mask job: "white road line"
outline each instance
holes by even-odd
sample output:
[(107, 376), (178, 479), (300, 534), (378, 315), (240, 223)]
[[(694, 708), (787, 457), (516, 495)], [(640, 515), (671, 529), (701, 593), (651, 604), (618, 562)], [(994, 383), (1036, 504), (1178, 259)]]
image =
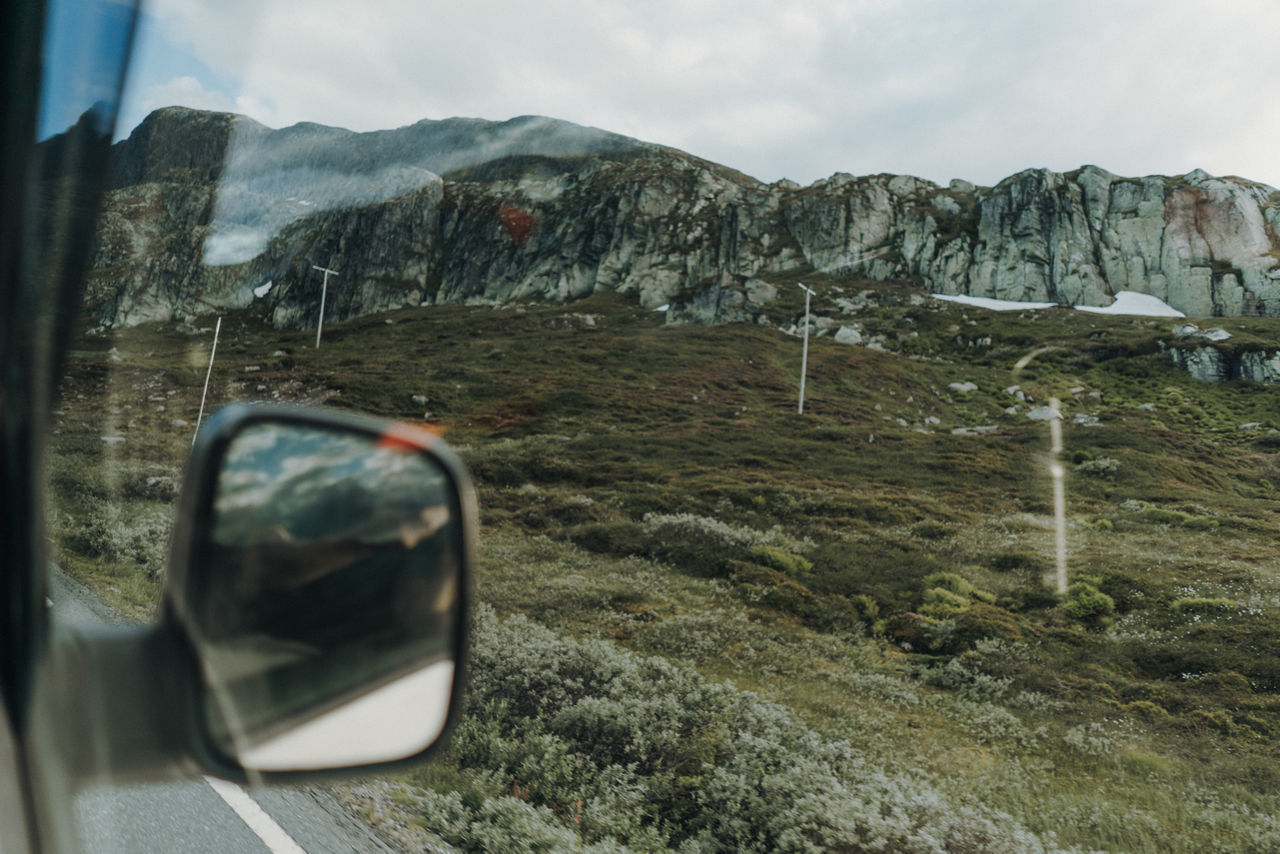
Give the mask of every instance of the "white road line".
[(259, 838), (273, 854), (306, 854), (305, 850), (276, 823), (265, 810), (242, 789), (233, 783), (206, 776), (205, 781), (236, 813)]

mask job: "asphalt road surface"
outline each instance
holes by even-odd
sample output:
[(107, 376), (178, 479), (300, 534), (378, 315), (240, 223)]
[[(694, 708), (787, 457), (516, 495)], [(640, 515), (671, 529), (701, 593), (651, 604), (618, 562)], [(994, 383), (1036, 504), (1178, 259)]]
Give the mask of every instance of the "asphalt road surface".
[[(322, 790), (299, 788), (261, 788), (250, 791), (226, 782), (207, 778), (186, 783), (94, 788), (77, 794), (75, 804), (76, 822), (82, 850), (110, 854), (117, 852), (169, 852), (173, 854), (217, 854), (246, 852), (280, 854), (344, 852), (393, 852), (369, 828), (348, 814), (332, 796)], [(54, 567), (49, 583), (54, 621), (71, 625), (110, 624), (124, 622), (84, 587)]]

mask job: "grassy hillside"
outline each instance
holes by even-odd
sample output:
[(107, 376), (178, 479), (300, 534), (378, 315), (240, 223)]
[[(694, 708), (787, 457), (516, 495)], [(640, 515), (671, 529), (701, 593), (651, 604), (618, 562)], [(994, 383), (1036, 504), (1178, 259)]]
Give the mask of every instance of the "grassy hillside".
[[(465, 455), (479, 483), (483, 521), (476, 685), (449, 759), (409, 777), (351, 788), (390, 833), (409, 839), (425, 828), (467, 849), (562, 850), (974, 850), (1267, 851), (1280, 847), (1280, 559), (1280, 387), (1203, 384), (1174, 368), (1162, 348), (1175, 322), (1052, 311), (1001, 314), (926, 299), (909, 288), (813, 275), (817, 314), (857, 328), (867, 348), (811, 338), (805, 416), (795, 415), (801, 342), (770, 325), (675, 326), (613, 294), (567, 305), (415, 308), (327, 327), (321, 350), (310, 333), (276, 332), (251, 313), (225, 316), (210, 400), (299, 399), (432, 423)], [(168, 514), (196, 417), (213, 327), (190, 335), (167, 323), (86, 337), (77, 345), (54, 440), (51, 493), (59, 559), (121, 609), (145, 615), (157, 595)], [(1053, 397), (1062, 401), (1071, 591), (1055, 595), (1048, 422), (1027, 416)], [(1274, 320), (1222, 320), (1238, 343), (1274, 341)], [(784, 278), (771, 320), (789, 326), (801, 310), (800, 291)]]

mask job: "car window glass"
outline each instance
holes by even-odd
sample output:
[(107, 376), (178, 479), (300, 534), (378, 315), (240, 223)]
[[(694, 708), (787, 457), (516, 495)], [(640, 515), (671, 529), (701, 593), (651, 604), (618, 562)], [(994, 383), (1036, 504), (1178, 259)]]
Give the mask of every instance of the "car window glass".
[(1280, 395), (1280, 195), (1273, 163), (1227, 143), (1238, 134), (1265, 152), (1272, 129), (1254, 91), (1275, 52), (1255, 41), (1275, 12), (1248, 4), (984, 4), (960, 11), (936, 3), (658, 4), (652, 7), (566, 3), (469, 12), (374, 4), (360, 13), (155, 3), (120, 138), (52, 444), (50, 514), (58, 564), (128, 619), (146, 619), (159, 595), (172, 508), (201, 409), (244, 399), (317, 403), (409, 420), (443, 434), (476, 474), (484, 523), (467, 713), (446, 756), (417, 772), (339, 790), (346, 804), (407, 845), (640, 850), (1273, 850), (1280, 834), (1275, 742), (1280, 719), (1280, 579), (1275, 564)]

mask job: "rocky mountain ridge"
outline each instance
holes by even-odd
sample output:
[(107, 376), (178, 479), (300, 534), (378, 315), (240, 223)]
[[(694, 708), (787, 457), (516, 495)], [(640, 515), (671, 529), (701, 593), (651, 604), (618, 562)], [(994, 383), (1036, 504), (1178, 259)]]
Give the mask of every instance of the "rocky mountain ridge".
[(531, 299), (569, 300), (599, 291), (634, 293), (645, 307), (670, 304), (672, 321), (754, 321), (772, 296), (769, 276), (810, 270), (917, 283), (936, 293), (1103, 306), (1121, 289), (1154, 295), (1189, 315), (1280, 315), (1280, 192), (1265, 185), (1195, 171), (1183, 176), (1124, 178), (1091, 165), (1067, 174), (1032, 168), (988, 188), (953, 180), (946, 188), (911, 176), (842, 174), (802, 187), (786, 181), (769, 184), (682, 152), (555, 120), (527, 117), (502, 123), (459, 118), (366, 135), (312, 124), (271, 131), (243, 117), (172, 108), (155, 113), (119, 146), (114, 190), (109, 194), (87, 307), (92, 319), (105, 326), (178, 318), (259, 302), (278, 326), (314, 326), (321, 284), (310, 268), (316, 263), (341, 271), (325, 319), (340, 320), (410, 304)]

